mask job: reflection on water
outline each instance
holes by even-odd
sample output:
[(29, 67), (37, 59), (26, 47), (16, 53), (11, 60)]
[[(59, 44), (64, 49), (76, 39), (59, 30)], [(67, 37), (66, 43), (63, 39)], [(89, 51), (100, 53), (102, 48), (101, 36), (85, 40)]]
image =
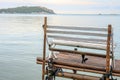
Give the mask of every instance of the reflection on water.
[[(42, 48), (43, 42), (42, 44), (43, 34), (42, 26), (43, 22), (43, 16), (45, 15), (12, 15), (6, 14), (8, 15), (0, 14), (0, 80), (40, 80), (41, 78), (41, 66), (36, 64), (36, 57), (38, 56), (42, 56)], [(120, 53), (119, 55), (120, 49), (120, 37), (120, 29), (119, 24), (120, 26), (119, 20), (120, 22), (120, 16), (103, 16), (97, 15), (99, 16), (93, 15), (47, 15), (48, 17), (48, 24), (57, 25), (64, 25), (85, 26), (89, 26), (104, 27), (108, 25), (108, 24), (112, 24), (114, 28), (114, 41), (116, 44), (117, 45), (115, 51), (115, 57), (120, 59)], [(60, 79), (62, 78), (58, 79), (56, 80), (62, 80)]]

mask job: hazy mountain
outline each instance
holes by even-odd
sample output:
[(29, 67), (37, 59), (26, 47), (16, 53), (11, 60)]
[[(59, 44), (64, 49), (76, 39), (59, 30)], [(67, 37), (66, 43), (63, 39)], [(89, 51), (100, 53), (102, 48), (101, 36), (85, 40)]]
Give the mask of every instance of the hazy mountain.
[(14, 13), (12, 14), (19, 13), (28, 13), (26, 14), (30, 13), (34, 13), (45, 14), (54, 14), (56, 13), (52, 10), (45, 7), (35, 6), (20, 6), (22, 7), (9, 8), (4, 9), (0, 9), (0, 13)]

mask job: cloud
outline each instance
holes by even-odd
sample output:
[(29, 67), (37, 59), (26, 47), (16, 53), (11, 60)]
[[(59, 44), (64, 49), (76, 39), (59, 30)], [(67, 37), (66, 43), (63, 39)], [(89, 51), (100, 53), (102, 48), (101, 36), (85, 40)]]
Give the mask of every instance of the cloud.
[(0, 0), (0, 2), (21, 2), (26, 3), (39, 4), (47, 4), (60, 5), (92, 5), (97, 3), (95, 2), (94, 2), (90, 1), (92, 2), (88, 1), (74, 0), (9, 0), (11, 1), (5, 0)]
[(48, 3), (60, 5), (88, 5), (95, 4), (95, 2), (91, 2), (78, 0), (48, 0), (42, 3)]

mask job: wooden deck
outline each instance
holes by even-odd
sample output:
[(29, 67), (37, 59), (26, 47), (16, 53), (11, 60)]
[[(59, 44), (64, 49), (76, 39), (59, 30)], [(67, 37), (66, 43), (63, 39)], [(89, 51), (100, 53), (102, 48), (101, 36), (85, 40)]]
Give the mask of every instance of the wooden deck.
[[(60, 54), (57, 54), (57, 57), (59, 57), (52, 62), (54, 62), (54, 66), (57, 67), (59, 67), (67, 69), (76, 70), (90, 72), (98, 73), (103, 74), (106, 72), (105, 65), (106, 67), (106, 60), (105, 62), (106, 58), (99, 57), (89, 56), (84, 56), (89, 59), (84, 63), (81, 63), (82, 59), (81, 55), (77, 54), (66, 53), (60, 52)], [(112, 75), (113, 74), (115, 76), (120, 76), (120, 60), (115, 60), (115, 69), (114, 67)], [(37, 59), (37, 63), (40, 64), (42, 64), (43, 61), (41, 57), (38, 57)], [(46, 61), (48, 60), (46, 57)]]

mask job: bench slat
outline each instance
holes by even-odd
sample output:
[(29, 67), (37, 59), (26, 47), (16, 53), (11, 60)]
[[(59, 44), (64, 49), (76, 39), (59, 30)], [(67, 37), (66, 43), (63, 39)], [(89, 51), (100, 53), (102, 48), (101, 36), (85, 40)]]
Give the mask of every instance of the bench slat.
[(49, 39), (50, 38), (58, 39), (67, 40), (80, 42), (81, 41), (87, 42), (91, 42), (103, 44), (106, 44), (107, 40), (103, 39), (99, 39), (91, 38), (93, 39), (89, 38), (79, 38), (67, 36), (54, 35), (49, 35), (51, 34), (47, 35)]
[[(69, 53), (78, 54), (82, 55), (82, 54), (90, 56), (93, 56), (106, 58), (106, 54), (103, 54), (93, 53), (85, 51), (86, 52), (80, 51), (70, 50), (64, 49), (52, 48), (50, 46), (49, 50), (52, 51), (56, 51), (65, 53), (65, 52)], [(111, 54), (110, 57), (112, 57)]]
[(101, 44), (90, 43), (84, 42), (79, 42), (73, 41), (59, 40), (55, 40), (55, 39), (50, 43), (58, 45), (71, 46), (79, 47), (84, 48), (97, 49), (102, 50), (106, 50), (106, 45), (104, 44), (105, 45)]
[(69, 31), (64, 31), (52, 30), (47, 30), (47, 33), (60, 34), (64, 34), (77, 35), (81, 35), (94, 36), (107, 37), (107, 34), (103, 33), (98, 33), (86, 32), (81, 32)]
[(103, 28), (97, 27), (98, 28), (94, 27), (81, 27), (69, 26), (54, 26), (48, 25), (47, 28), (58, 29), (64, 29), (77, 30), (83, 30), (96, 31), (107, 31), (108, 29), (107, 28)]

